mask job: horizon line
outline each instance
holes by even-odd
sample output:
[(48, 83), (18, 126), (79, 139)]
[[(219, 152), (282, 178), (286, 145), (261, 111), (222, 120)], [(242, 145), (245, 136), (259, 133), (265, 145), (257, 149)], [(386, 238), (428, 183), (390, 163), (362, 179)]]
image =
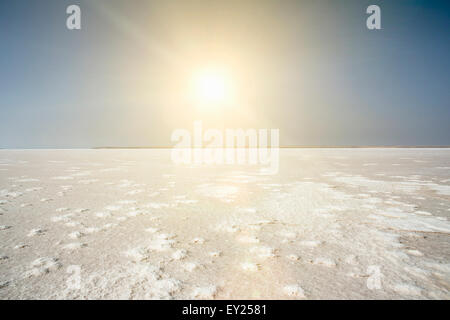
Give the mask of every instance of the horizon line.
[[(283, 146), (273, 147), (274, 148), (294, 148), (292, 149), (301, 148), (450, 148), (450, 145), (415, 145), (411, 146), (407, 145), (348, 145), (340, 146), (326, 145), (322, 146), (314, 145), (300, 145), (298, 146)], [(175, 147), (173, 146), (169, 147), (165, 146), (145, 146), (141, 147), (137, 146), (128, 147), (114, 146), (102, 146), (100, 147), (94, 147), (91, 149), (171, 149)], [(231, 148), (234, 149), (243, 148), (247, 149), (252, 148), (271, 148), (273, 146), (261, 147), (252, 147), (246, 146), (240, 147), (236, 146), (230, 147), (197, 147), (193, 146), (191, 147), (187, 147), (182, 149), (195, 149), (199, 148), (204, 149), (227, 149)]]
[[(450, 148), (450, 145), (348, 145), (340, 146), (326, 145), (322, 146), (314, 145), (300, 145), (298, 146), (285, 146), (273, 147), (269, 146), (265, 147), (261, 147), (262, 148), (299, 149), (343, 149), (347, 148), (352, 149), (366, 149), (389, 148), (416, 149), (439, 148), (446, 149)], [(35, 147), (19, 148), (21, 147), (13, 148), (0, 148), (0, 150), (66, 150), (89, 149), (93, 150), (124, 149), (173, 149), (175, 146), (99, 146), (97, 147)], [(241, 147), (234, 146), (236, 147), (188, 147), (182, 149), (198, 149), (196, 148), (205, 149), (240, 149), (238, 148), (251, 149), (247, 146)], [(255, 148), (261, 148), (259, 147), (252, 147)]]

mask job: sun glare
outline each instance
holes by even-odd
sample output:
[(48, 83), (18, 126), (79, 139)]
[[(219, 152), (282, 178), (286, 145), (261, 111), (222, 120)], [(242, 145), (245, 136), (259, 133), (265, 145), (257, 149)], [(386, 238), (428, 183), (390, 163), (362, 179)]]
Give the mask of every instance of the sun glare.
[(230, 97), (230, 85), (229, 80), (225, 74), (221, 72), (215, 71), (204, 71), (196, 75), (195, 81), (195, 89), (197, 98), (200, 103), (205, 103), (210, 106), (215, 105), (226, 102)]

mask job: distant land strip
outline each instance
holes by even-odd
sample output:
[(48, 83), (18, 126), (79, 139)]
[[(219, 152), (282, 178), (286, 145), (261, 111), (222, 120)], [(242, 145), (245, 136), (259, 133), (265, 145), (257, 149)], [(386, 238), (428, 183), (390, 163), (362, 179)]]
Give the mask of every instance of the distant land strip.
[[(279, 148), (285, 149), (312, 148), (320, 149), (333, 148), (394, 148), (409, 148), (413, 149), (418, 148), (450, 148), (450, 145), (420, 145), (416, 146), (398, 145), (392, 145), (382, 146), (384, 145), (376, 146), (354, 146), (349, 146), (280, 146)], [(172, 146), (155, 146), (149, 147), (151, 146), (135, 147), (123, 147), (105, 146), (103, 147), (93, 147), (93, 149), (170, 149), (175, 148)], [(249, 148), (249, 146), (241, 147), (209, 147), (188, 147), (185, 149), (193, 149), (197, 148), (210, 149), (218, 148), (219, 149), (223, 149), (234, 148), (232, 149), (241, 148)], [(271, 148), (269, 145), (267, 148)]]

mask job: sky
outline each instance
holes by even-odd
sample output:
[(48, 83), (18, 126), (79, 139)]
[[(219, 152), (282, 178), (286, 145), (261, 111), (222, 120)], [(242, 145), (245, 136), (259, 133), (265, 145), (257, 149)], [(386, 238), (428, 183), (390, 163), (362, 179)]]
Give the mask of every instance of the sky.
[[(339, 0), (276, 1), (254, 0), (171, 0), (122, 0), (0, 0), (0, 148), (83, 148), (109, 146), (139, 147), (146, 146), (173, 146), (170, 133), (181, 128), (192, 130), (194, 121), (201, 120), (204, 128), (280, 129), (280, 146), (450, 145), (450, 32), (450, 2), (427, 0)], [(193, 78), (202, 70), (222, 70), (227, 75), (229, 99), (218, 107), (200, 108), (201, 101), (194, 97)], [(75, 3), (81, 7), (81, 30), (67, 30), (66, 7)], [(368, 30), (366, 8), (373, 3), (381, 8), (381, 30)]]

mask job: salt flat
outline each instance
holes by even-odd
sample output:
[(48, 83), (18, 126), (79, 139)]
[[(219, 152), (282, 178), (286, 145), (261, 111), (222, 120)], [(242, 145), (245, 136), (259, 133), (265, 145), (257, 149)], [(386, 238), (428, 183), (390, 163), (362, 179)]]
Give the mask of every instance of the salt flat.
[(170, 150), (0, 150), (0, 299), (346, 299), (386, 299), (397, 298), (420, 299), (450, 299), (450, 149), (281, 149), (279, 174), (267, 175), (261, 173), (258, 166), (234, 165), (174, 165), (170, 159)]

